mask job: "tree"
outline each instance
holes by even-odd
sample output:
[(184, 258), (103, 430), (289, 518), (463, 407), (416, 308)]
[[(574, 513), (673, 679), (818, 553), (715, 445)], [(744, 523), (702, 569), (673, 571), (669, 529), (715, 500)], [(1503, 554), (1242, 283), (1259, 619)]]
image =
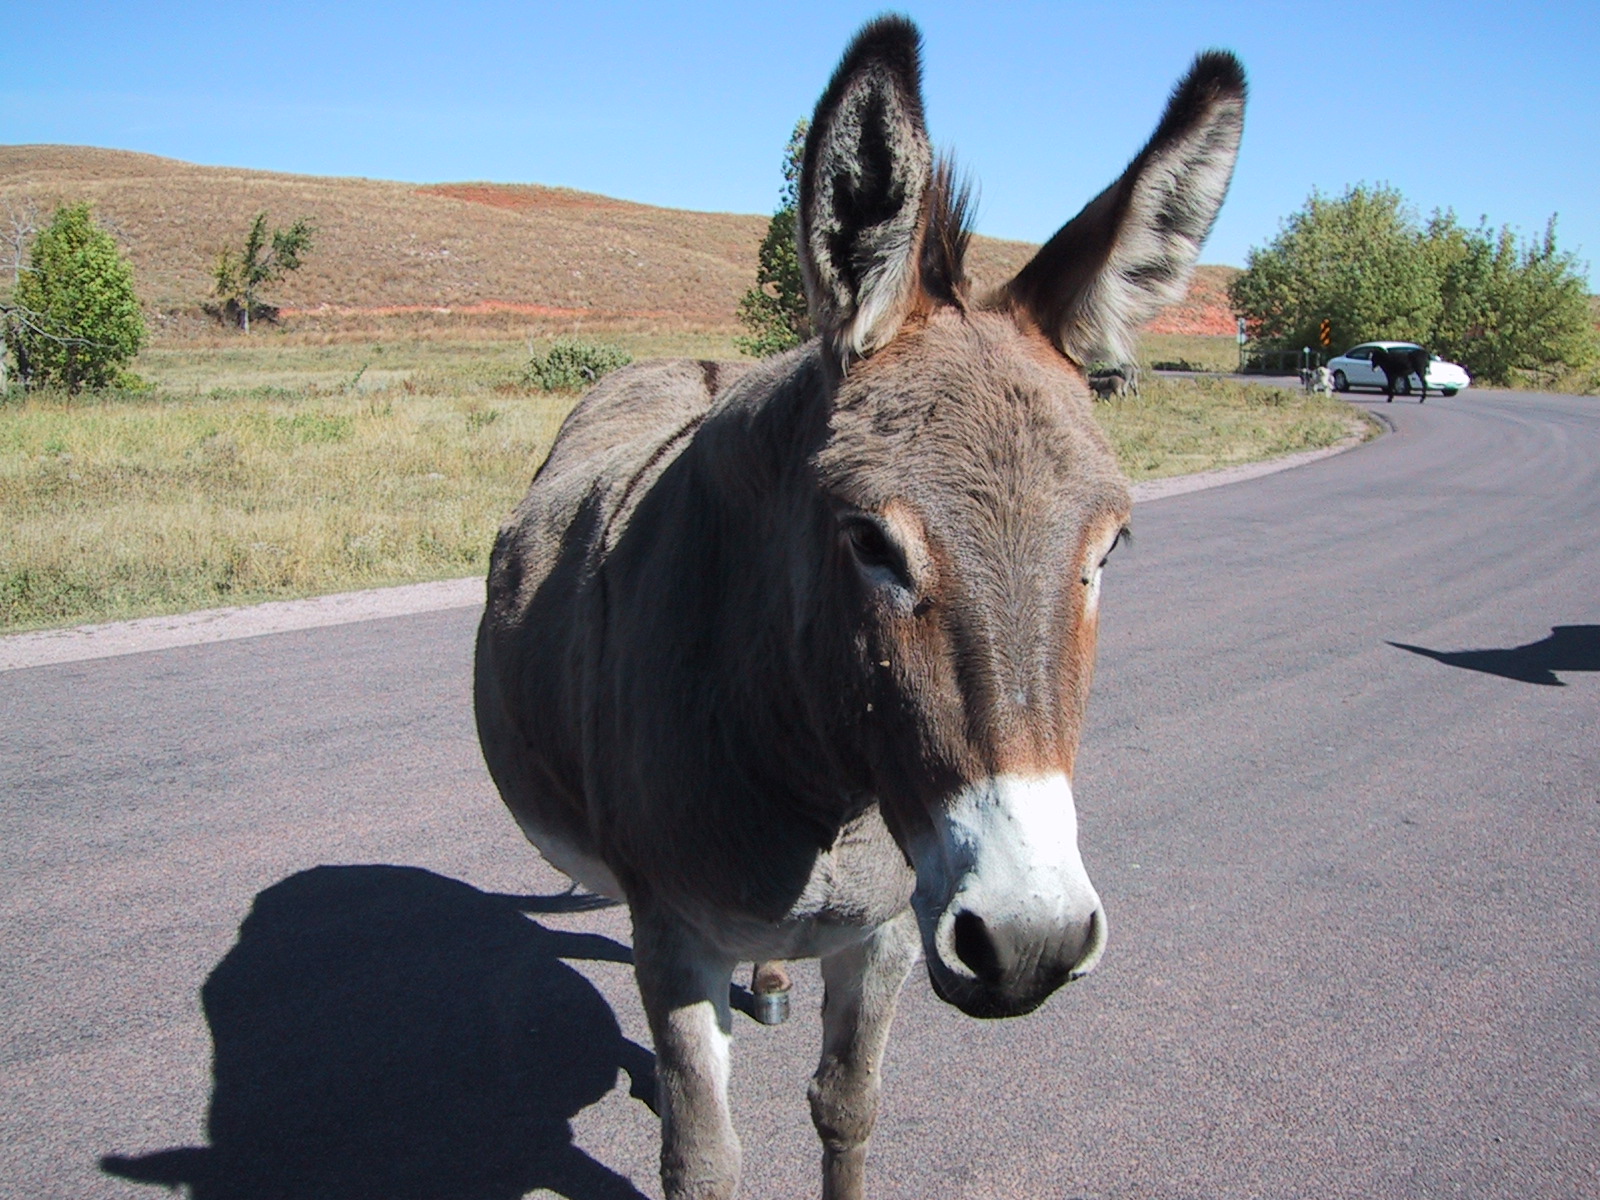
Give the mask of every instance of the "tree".
[(1232, 304), (1263, 344), (1288, 349), (1317, 345), (1320, 321), (1329, 320), (1335, 348), (1377, 338), (1414, 341), (1462, 364), (1476, 379), (1505, 385), (1524, 372), (1551, 374), (1590, 362), (1597, 348), (1589, 317), (1586, 282), (1574, 255), (1557, 248), (1553, 216), (1542, 239), (1523, 246), (1510, 229), (1462, 228), (1451, 212), (1438, 212), (1422, 227), (1395, 188), (1357, 185), (1335, 200), (1314, 191), (1303, 209), (1286, 220), (1273, 242), (1249, 253), (1246, 270), (1229, 285)]
[(260, 289), (299, 269), (311, 248), (314, 230), (308, 220), (301, 218), (288, 227), (267, 231), (267, 212), (256, 215), (240, 252), (225, 247), (219, 254), (213, 272), (215, 291), (223, 318), (236, 321), (247, 334), (252, 316), (276, 316), (276, 309), (261, 302), (259, 295)]
[(1246, 318), (1257, 341), (1287, 349), (1318, 345), (1321, 320), (1330, 320), (1333, 341), (1340, 346), (1375, 337), (1422, 341), (1437, 317), (1439, 299), (1430, 261), (1419, 242), (1416, 224), (1397, 189), (1359, 185), (1333, 200), (1314, 190), (1304, 209), (1287, 218), (1274, 241), (1249, 253), (1246, 270), (1229, 284), (1234, 310)]
[(1430, 249), (1436, 261), (1441, 294), (1441, 316), (1432, 333), (1430, 346), (1442, 355), (1460, 362), (1475, 376), (1496, 384), (1510, 383), (1520, 373), (1553, 377), (1560, 369), (1586, 366), (1597, 354), (1587, 288), (1574, 254), (1557, 248), (1554, 215), (1549, 219), (1543, 237), (1524, 245), (1507, 226), (1495, 231), (1481, 223), (1476, 229), (1462, 229), (1449, 213), (1435, 216), (1429, 228)]
[(804, 119), (796, 123), (785, 151), (783, 200), (771, 219), (759, 251), (757, 284), (739, 302), (738, 317), (751, 336), (735, 338), (735, 344), (744, 352), (760, 358), (787, 350), (809, 339), (813, 334), (799, 261), (796, 239), (799, 182), (809, 121)]
[(18, 274), (10, 302), (3, 306), (5, 340), (27, 387), (60, 384), (74, 394), (85, 387), (104, 387), (114, 383), (120, 368), (137, 354), (146, 332), (129, 265), (122, 256), (113, 238), (95, 223), (88, 203), (59, 206), (49, 224), (33, 240), (27, 268)]
[(0, 230), (0, 271), (10, 278), (5, 300), (0, 300), (0, 396), (4, 396), (9, 384), (6, 350), (12, 345), (13, 330), (20, 322), (21, 318), (14, 301), (15, 290), (27, 265), (29, 246), (39, 227), (40, 217), (37, 208), (30, 199), (20, 207), (8, 201), (4, 206), (4, 228)]

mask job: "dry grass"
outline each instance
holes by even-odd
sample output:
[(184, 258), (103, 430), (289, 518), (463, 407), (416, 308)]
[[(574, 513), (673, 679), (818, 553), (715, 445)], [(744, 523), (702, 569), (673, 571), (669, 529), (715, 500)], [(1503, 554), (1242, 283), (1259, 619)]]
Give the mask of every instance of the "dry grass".
[[(48, 211), (61, 202), (89, 199), (127, 251), (158, 342), (215, 338), (199, 308), (211, 293), (211, 267), (220, 248), (240, 242), (254, 214), (265, 209), (276, 224), (306, 216), (316, 228), (316, 242), (304, 268), (275, 287), (267, 298), (285, 307), (285, 324), (306, 340), (387, 337), (441, 331), (444, 336), (507, 336), (585, 328), (737, 333), (736, 302), (754, 282), (757, 251), (768, 217), (669, 210), (585, 193), (530, 185), (454, 184), (427, 185), (203, 167), (144, 154), (66, 146), (0, 146), (0, 204)], [(977, 238), (972, 251), (972, 274), (981, 282), (999, 283), (1033, 252), (1026, 244)]]
[[(265, 209), (275, 224), (306, 216), (318, 230), (306, 266), (270, 291), (267, 299), (284, 306), (287, 335), (306, 342), (411, 338), (517, 338), (578, 330), (632, 333), (666, 330), (690, 335), (738, 332), (735, 306), (752, 283), (767, 216), (675, 211), (562, 189), (525, 185), (405, 183), (204, 167), (144, 154), (70, 146), (0, 146), (0, 205), (48, 212), (58, 203), (88, 199), (128, 253), (157, 344), (190, 344), (234, 337), (205, 318), (200, 307), (211, 296), (211, 267), (220, 248), (240, 242), (254, 214)], [(1200, 267), (1189, 299), (1152, 322), (1152, 332), (1227, 334), (1232, 314), (1213, 311), (1232, 267)], [(979, 289), (1002, 283), (1033, 255), (1033, 244), (976, 237), (969, 252), (969, 273)]]
[[(481, 573), (495, 528), (523, 490), (572, 399), (529, 391), (520, 380), (529, 353), (561, 335), (600, 338), (644, 357), (736, 358), (736, 300), (751, 283), (766, 217), (680, 212), (544, 187), (462, 184), (428, 186), (201, 167), (146, 155), (72, 147), (0, 146), (0, 204), (20, 208), (88, 198), (130, 254), (155, 337), (133, 368), (153, 386), (143, 395), (67, 399), (38, 395), (0, 407), (0, 628), (6, 631)], [(1148, 379), (1144, 398), (1099, 408), (1135, 478), (1245, 461), (1336, 440), (1345, 418), (1249, 387)], [(215, 251), (238, 240), (259, 210), (281, 223), (308, 216), (319, 230), (309, 262), (269, 298), (288, 307), (284, 321), (245, 338), (202, 317)], [(1144, 362), (1180, 359), (1214, 370), (1233, 367), (1235, 343), (1207, 327), (1230, 269), (1200, 267), (1193, 302), (1145, 337)], [(978, 288), (1001, 283), (1034, 253), (1030, 244), (975, 238), (968, 267)]]
[(362, 373), (310, 363), (285, 375), (346, 377), (344, 383), (265, 384), (86, 402), (36, 396), (0, 411), (0, 507), (8, 516), (0, 532), (0, 627), (10, 630), (174, 611), (482, 572), (493, 532), (525, 484), (573, 398), (529, 392), (485, 369), (480, 378), (450, 381), (426, 371)]
[(1239, 359), (1236, 335), (1222, 336), (1170, 333), (1155, 333), (1146, 331), (1141, 338), (1140, 361), (1147, 367), (1157, 363), (1176, 364), (1178, 369), (1231, 373), (1237, 370)]
[[(145, 396), (66, 397), (37, 395), (0, 406), (0, 630), (12, 631), (482, 573), (496, 527), (523, 491), (573, 398), (531, 391), (520, 383), (528, 347), (514, 342), (297, 345), (262, 338), (216, 350), (167, 348), (147, 352), (136, 365), (156, 386)], [(1340, 403), (1232, 381), (1149, 379), (1142, 398), (1104, 403), (1096, 409), (1133, 479), (1182, 473), (1329, 444), (1346, 433), (1350, 410)], [(637, 357), (666, 353), (729, 357), (717, 338), (658, 333), (617, 339)]]
[(527, 199), (525, 208), (503, 207), (409, 184), (202, 167), (147, 155), (69, 147), (0, 146), (0, 201), (48, 209), (65, 200), (90, 199), (99, 218), (116, 231), (130, 256), (143, 303), (159, 315), (156, 326), (180, 325), (211, 294), (211, 266), (220, 248), (240, 242), (254, 213), (265, 209), (276, 224), (307, 217), (316, 228), (316, 241), (304, 267), (270, 292), (272, 302), (329, 316), (408, 308), (424, 311), (498, 305), (549, 310), (553, 317), (634, 316), (727, 323), (751, 278), (765, 224), (761, 217), (672, 211), (546, 188), (495, 189)]

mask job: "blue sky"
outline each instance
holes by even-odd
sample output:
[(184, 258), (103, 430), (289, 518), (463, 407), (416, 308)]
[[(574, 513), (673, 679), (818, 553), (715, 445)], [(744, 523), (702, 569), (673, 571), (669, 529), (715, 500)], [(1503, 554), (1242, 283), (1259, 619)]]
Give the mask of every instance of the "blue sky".
[[(450, 3), (83, 3), (15, 4), (0, 27), (0, 143), (72, 143), (144, 151), (207, 164), (429, 182), (484, 180), (565, 185), (659, 205), (765, 213), (778, 201), (781, 150), (794, 120), (808, 113), (850, 35), (881, 6), (855, 3), (554, 4), (467, 0)], [(1590, 264), (1591, 290), (1600, 291), (1600, 20), (1594, 1), (1510, 4), (1406, 0), (1383, 4), (1155, 3), (903, 4), (923, 28), (929, 129), (980, 185), (980, 232), (1041, 241), (1120, 171), (1154, 126), (1170, 87), (1200, 48), (1233, 48), (1251, 73), (1251, 105), (1235, 186), (1203, 260), (1241, 264), (1316, 187), (1334, 194), (1359, 181), (1393, 183), (1423, 215), (1439, 206), (1534, 236), (1558, 212), (1560, 242)]]

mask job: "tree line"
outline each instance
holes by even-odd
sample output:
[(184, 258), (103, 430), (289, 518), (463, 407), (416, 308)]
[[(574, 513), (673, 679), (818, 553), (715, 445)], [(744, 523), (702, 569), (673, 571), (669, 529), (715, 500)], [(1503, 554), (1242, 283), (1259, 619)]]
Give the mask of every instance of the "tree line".
[(1249, 253), (1246, 269), (1230, 283), (1230, 300), (1259, 345), (1288, 349), (1318, 346), (1322, 321), (1330, 322), (1332, 350), (1379, 338), (1416, 342), (1461, 365), (1482, 382), (1506, 386), (1524, 376), (1545, 381), (1595, 361), (1598, 349), (1586, 279), (1575, 254), (1558, 247), (1554, 215), (1540, 237), (1523, 241), (1509, 227), (1463, 226), (1452, 211), (1437, 211), (1425, 222), (1418, 220), (1398, 190), (1385, 185), (1356, 185), (1334, 199), (1314, 191), (1304, 207), (1286, 220), (1272, 242)]

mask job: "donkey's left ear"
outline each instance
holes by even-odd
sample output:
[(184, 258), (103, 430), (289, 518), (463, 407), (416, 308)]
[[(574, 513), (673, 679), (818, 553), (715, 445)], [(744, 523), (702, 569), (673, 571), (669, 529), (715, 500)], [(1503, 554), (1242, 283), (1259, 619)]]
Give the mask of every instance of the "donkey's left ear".
[(1025, 313), (1066, 355), (1083, 364), (1100, 357), (1119, 362), (1132, 361), (1131, 338), (1138, 326), (1185, 293), (1196, 260), (1227, 192), (1242, 135), (1246, 88), (1244, 70), (1234, 55), (1214, 50), (1200, 56), (1174, 92), (1154, 136), (1121, 176), (1050, 240), (994, 300)]
[(797, 237), (799, 256), (814, 325), (833, 354), (841, 360), (868, 354), (887, 343), (900, 328), (915, 294), (924, 202), (931, 176), (932, 155), (924, 124), (920, 86), (920, 36), (905, 18), (886, 15), (866, 25), (851, 43), (816, 109), (807, 140), (800, 183)]

